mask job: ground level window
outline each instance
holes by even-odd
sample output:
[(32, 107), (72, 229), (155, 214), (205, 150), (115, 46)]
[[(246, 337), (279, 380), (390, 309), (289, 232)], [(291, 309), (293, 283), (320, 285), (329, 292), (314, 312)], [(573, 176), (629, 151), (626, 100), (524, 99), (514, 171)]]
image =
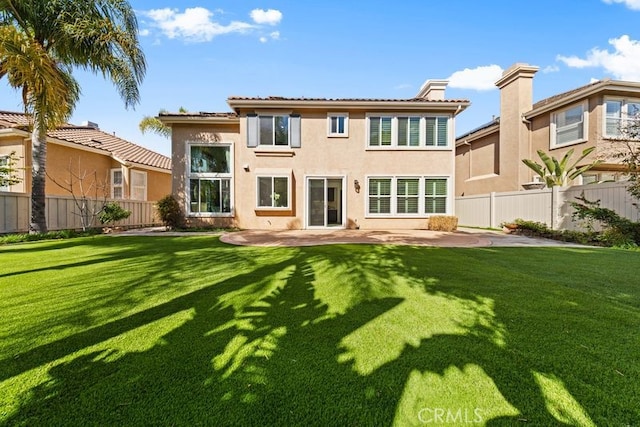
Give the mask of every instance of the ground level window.
[(397, 212), (400, 214), (417, 214), (419, 211), (419, 178), (413, 178), (407, 179), (405, 178), (397, 179)]
[(231, 213), (230, 188), (230, 179), (226, 178), (202, 179), (190, 179), (190, 213)]
[(425, 178), (425, 213), (430, 214), (445, 214), (447, 211), (447, 179), (441, 178), (436, 179), (430, 178)]
[(391, 213), (391, 178), (371, 178), (368, 183), (369, 201), (369, 213), (376, 214), (387, 214)]
[(258, 208), (289, 208), (289, 181), (288, 177), (258, 177)]

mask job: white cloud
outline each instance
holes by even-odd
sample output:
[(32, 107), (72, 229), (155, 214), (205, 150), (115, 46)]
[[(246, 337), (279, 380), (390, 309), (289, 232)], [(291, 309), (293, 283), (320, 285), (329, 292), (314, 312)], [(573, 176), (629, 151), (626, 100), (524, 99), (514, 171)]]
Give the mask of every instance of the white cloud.
[(258, 24), (277, 25), (282, 19), (282, 14), (280, 11), (272, 9), (265, 10), (261, 9), (255, 9), (250, 12), (250, 16), (255, 23)]
[(541, 72), (546, 74), (549, 73), (557, 72), (561, 69), (556, 65), (548, 65), (550, 66), (546, 66)]
[(275, 31), (271, 33), (270, 34), (271, 39), (276, 40), (278, 40), (280, 37), (280, 33), (279, 31)]
[(503, 70), (500, 66), (493, 64), (494, 65), (480, 66), (474, 69), (465, 68), (464, 70), (455, 72), (450, 76), (448, 78), (450, 88), (469, 89), (480, 91), (496, 89), (495, 82), (501, 78)]
[(609, 43), (615, 51), (611, 52), (605, 49), (593, 48), (587, 53), (585, 58), (581, 58), (576, 56), (568, 56), (558, 55), (556, 59), (573, 68), (601, 67), (608, 73), (612, 74), (616, 79), (627, 80), (640, 80), (640, 41), (630, 39), (628, 35), (624, 35), (618, 38), (609, 39)]
[(238, 21), (233, 21), (227, 25), (223, 25), (213, 20), (214, 13), (205, 8), (199, 7), (188, 8), (181, 12), (177, 9), (166, 8), (150, 10), (142, 13), (153, 21), (152, 25), (160, 29), (165, 36), (171, 39), (179, 38), (191, 42), (202, 42), (211, 41), (214, 37), (225, 34), (234, 33), (244, 33), (255, 28), (255, 26), (249, 23)]
[(635, 10), (640, 10), (640, 0), (603, 0), (605, 3), (610, 4), (617, 3), (621, 3), (625, 5), (630, 9)]
[(143, 37), (150, 35), (150, 31), (147, 29), (143, 29), (139, 30), (139, 34), (142, 38)]

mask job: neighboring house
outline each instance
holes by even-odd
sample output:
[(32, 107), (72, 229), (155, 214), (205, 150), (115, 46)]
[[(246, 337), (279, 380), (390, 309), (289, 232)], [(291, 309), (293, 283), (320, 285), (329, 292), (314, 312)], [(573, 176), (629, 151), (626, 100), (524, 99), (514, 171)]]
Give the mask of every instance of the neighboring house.
[[(68, 196), (69, 192), (57, 185), (54, 181), (64, 185), (71, 180), (71, 173), (78, 176), (87, 175), (82, 184), (87, 195), (95, 196), (95, 186), (88, 190), (96, 178), (100, 187), (104, 187), (107, 198), (146, 201), (155, 201), (171, 193), (171, 160), (167, 157), (102, 131), (93, 122), (85, 126), (78, 126), (67, 124), (49, 132), (47, 142), (47, 171), (46, 192), (47, 196)], [(28, 119), (23, 113), (0, 111), (0, 161), (5, 161), (13, 151), (18, 159), (16, 167), (22, 182), (0, 189), (2, 191), (29, 193), (31, 189), (31, 135), (28, 129)], [(76, 180), (74, 184), (74, 193), (81, 196), (80, 183)], [(105, 194), (99, 189), (99, 198)]]
[(427, 81), (416, 97), (411, 99), (331, 99), (268, 97), (264, 98), (230, 97), (228, 101), (233, 113), (168, 113), (159, 115), (160, 121), (172, 127), (173, 193), (181, 203), (190, 224), (233, 226), (249, 229), (355, 228), (372, 229), (424, 228), (430, 215), (453, 213), (454, 165), (454, 118), (470, 104), (464, 100), (445, 100), (444, 95), (447, 81)]
[(494, 192), (521, 190), (535, 181), (535, 173), (520, 161), (526, 158), (541, 162), (536, 150), (541, 150), (558, 159), (562, 158), (568, 150), (574, 148), (574, 159), (586, 148), (597, 147), (581, 164), (588, 164), (599, 158), (603, 162), (577, 180), (577, 184), (601, 181), (614, 181), (624, 179), (624, 167), (615, 154), (623, 149), (621, 129), (636, 120), (636, 115), (640, 109), (640, 83), (605, 79), (533, 103), (532, 98), (533, 77), (539, 68), (525, 64), (515, 64), (503, 73), (502, 78), (495, 83), (500, 90), (500, 117), (456, 138), (456, 196)]

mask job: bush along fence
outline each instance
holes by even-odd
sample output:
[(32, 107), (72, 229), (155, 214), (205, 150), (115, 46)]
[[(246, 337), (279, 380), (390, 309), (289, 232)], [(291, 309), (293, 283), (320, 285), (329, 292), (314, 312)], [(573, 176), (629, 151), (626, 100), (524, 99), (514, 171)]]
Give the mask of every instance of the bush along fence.
[(571, 217), (575, 211), (571, 203), (583, 198), (592, 201), (600, 201), (600, 206), (614, 211), (622, 217), (637, 222), (640, 217), (640, 211), (636, 205), (636, 201), (626, 190), (627, 183), (605, 183), (566, 187), (556, 187), (548, 189), (506, 192), (457, 197), (455, 201), (455, 212), (461, 226), (500, 228), (501, 223), (508, 223), (518, 219), (542, 223), (555, 230), (582, 230), (585, 226)]
[[(29, 214), (30, 198), (28, 194), (0, 193), (0, 234), (29, 232)], [(56, 196), (47, 196), (46, 201), (47, 228), (52, 231), (61, 230), (81, 230), (83, 226), (83, 220), (74, 200), (72, 197)], [(107, 202), (117, 202), (123, 209), (131, 212), (128, 218), (114, 222), (109, 226), (130, 227), (137, 227), (162, 225), (155, 211), (154, 202), (144, 201), (118, 200), (107, 200)], [(96, 218), (90, 223), (96, 227), (101, 227), (100, 221)], [(84, 224), (88, 223), (86, 217)]]

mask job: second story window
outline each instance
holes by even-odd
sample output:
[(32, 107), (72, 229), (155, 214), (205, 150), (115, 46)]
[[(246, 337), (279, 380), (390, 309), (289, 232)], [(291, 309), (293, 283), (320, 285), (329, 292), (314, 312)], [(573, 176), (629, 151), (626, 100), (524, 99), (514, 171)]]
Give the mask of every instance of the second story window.
[(640, 121), (640, 100), (622, 99), (605, 99), (604, 133), (605, 137), (616, 138), (629, 138), (636, 139), (639, 137), (637, 128)]
[(273, 116), (259, 116), (259, 145), (278, 146), (289, 146), (289, 116), (279, 115), (275, 115)]
[(450, 141), (450, 117), (445, 115), (441, 116), (411, 115), (386, 116), (371, 115), (367, 117), (368, 124), (367, 147), (372, 148), (385, 148), (410, 149), (416, 148), (429, 149), (447, 149), (451, 146)]
[(347, 113), (328, 113), (328, 137), (344, 137), (348, 136), (348, 130), (349, 118)]
[(586, 141), (587, 129), (587, 103), (585, 102), (568, 108), (559, 112), (552, 114), (551, 129), (551, 147), (559, 146), (582, 142)]

